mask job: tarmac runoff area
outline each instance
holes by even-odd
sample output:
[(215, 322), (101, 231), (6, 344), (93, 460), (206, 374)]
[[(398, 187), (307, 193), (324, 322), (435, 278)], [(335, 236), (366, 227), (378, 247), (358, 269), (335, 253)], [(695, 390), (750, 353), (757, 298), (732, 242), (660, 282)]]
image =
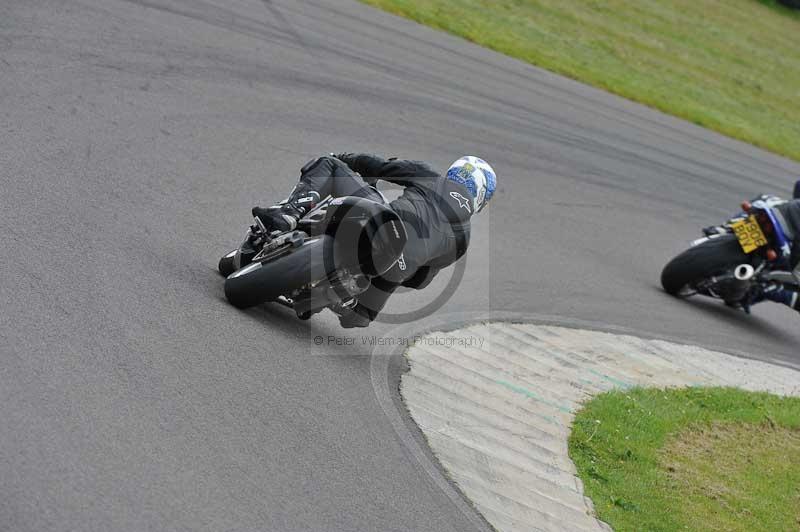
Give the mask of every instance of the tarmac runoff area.
[(785, 395), (800, 395), (800, 371), (696, 347), (609, 333), (530, 324), (488, 323), (449, 332), (429, 333), (411, 346), (406, 353), (411, 369), (402, 377), (400, 392), (412, 418), (419, 426), (448, 475), (497, 531), (536, 530), (608, 531), (611, 527), (595, 519), (591, 501), (583, 495), (583, 486), (568, 455), (567, 441), (574, 414), (589, 397), (607, 390), (637, 386), (730, 386)]

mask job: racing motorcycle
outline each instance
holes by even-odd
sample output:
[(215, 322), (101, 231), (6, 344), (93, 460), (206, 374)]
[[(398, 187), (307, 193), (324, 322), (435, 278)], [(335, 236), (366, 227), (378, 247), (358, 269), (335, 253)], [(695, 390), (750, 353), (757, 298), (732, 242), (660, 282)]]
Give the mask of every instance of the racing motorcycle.
[[(664, 290), (673, 296), (685, 298), (695, 295), (707, 296), (723, 300), (729, 306), (740, 308), (749, 313), (752, 304), (761, 300), (759, 296), (771, 290), (782, 289), (800, 291), (800, 270), (791, 271), (791, 257), (792, 251), (783, 216), (770, 201), (761, 199), (742, 203), (742, 214), (719, 228), (717, 234), (711, 234), (692, 243), (691, 247), (670, 261), (663, 270), (661, 280)], [(800, 181), (794, 194), (800, 194)]]
[(385, 204), (354, 196), (334, 198), (329, 196), (321, 201), (299, 220), (295, 230), (287, 232), (269, 231), (257, 216), (249, 228), (241, 245), (220, 259), (218, 269), (225, 277), (225, 294), (228, 301), (238, 308), (247, 308), (267, 302), (275, 302), (294, 310), (298, 318), (305, 320), (327, 308), (340, 315), (357, 305), (359, 295), (369, 288), (371, 279), (388, 271), (401, 257), (407, 238), (404, 225), (397, 214)]

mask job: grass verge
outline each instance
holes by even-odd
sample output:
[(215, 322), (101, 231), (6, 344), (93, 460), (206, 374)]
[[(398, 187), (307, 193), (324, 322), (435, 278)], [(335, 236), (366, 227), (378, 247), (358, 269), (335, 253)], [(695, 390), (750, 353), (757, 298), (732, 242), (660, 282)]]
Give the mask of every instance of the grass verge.
[(800, 160), (800, 14), (768, 0), (451, 0), (361, 0), (366, 3), (452, 33), (489, 48), (610, 91), (766, 149)]
[(663, 390), (639, 388), (602, 394), (589, 401), (577, 415), (569, 441), (569, 452), (584, 483), (586, 494), (593, 500), (599, 517), (617, 530), (727, 530), (800, 530), (800, 398), (787, 398), (726, 388), (699, 388)]

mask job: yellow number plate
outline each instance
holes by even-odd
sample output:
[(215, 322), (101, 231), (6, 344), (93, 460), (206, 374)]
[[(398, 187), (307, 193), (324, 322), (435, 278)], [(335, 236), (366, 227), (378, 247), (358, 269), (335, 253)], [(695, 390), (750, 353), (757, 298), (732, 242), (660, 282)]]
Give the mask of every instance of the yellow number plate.
[(748, 219), (737, 222), (731, 225), (734, 232), (737, 237), (744, 252), (748, 254), (753, 252), (762, 247), (767, 245), (768, 241), (761, 228), (758, 222), (754, 216), (750, 216)]

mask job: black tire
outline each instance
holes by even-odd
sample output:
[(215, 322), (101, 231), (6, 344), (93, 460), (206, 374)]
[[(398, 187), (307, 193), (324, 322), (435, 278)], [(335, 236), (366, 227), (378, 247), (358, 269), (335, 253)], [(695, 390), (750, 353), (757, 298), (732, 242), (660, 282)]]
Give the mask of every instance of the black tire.
[(218, 265), (218, 269), (221, 274), (226, 277), (233, 273), (236, 269), (234, 262), (234, 257), (230, 256), (230, 253), (221, 258)]
[(709, 240), (685, 251), (668, 263), (662, 272), (661, 281), (664, 290), (671, 295), (676, 296), (686, 287), (717, 274), (730, 270), (739, 265), (750, 262), (748, 255), (744, 253), (736, 237), (730, 233)]
[(248, 308), (263, 303), (276, 300), (279, 296), (287, 294), (311, 282), (323, 279), (327, 276), (324, 259), (326, 251), (331, 243), (331, 237), (324, 236), (306, 241), (302, 246), (292, 249), (288, 254), (266, 263), (253, 263), (228, 276), (225, 282), (225, 295), (229, 302), (239, 308)]

